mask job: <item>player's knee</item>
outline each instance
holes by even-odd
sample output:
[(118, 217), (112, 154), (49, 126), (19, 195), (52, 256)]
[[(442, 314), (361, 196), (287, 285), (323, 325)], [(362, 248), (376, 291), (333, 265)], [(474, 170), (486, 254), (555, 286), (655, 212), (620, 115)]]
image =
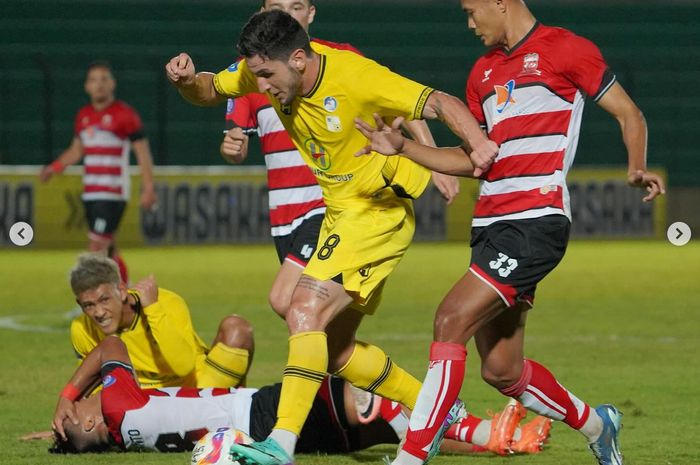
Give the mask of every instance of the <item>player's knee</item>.
[(499, 365), (488, 365), (482, 362), (481, 373), (482, 379), (488, 384), (500, 390), (512, 386), (518, 382), (520, 377), (520, 370), (516, 367), (507, 364)]
[(227, 346), (235, 348), (241, 348), (252, 352), (254, 345), (254, 338), (252, 325), (242, 317), (237, 315), (229, 315), (221, 321), (216, 338), (216, 342), (220, 342)]
[(457, 312), (445, 311), (441, 311), (436, 314), (434, 325), (435, 334), (439, 337), (437, 339), (442, 342), (449, 342), (462, 343), (466, 342), (464, 334), (466, 323), (465, 318)]
[(274, 312), (284, 319), (288, 312), (290, 304), (289, 297), (286, 293), (280, 292), (273, 288), (269, 295), (269, 301), (270, 305)]

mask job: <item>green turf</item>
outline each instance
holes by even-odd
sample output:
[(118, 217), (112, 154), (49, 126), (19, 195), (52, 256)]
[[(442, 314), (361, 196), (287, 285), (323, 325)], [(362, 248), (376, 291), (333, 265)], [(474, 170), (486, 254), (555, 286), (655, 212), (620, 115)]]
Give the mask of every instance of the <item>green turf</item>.
[[(563, 263), (541, 284), (528, 326), (527, 355), (548, 366), (568, 388), (589, 403), (614, 402), (625, 412), (622, 443), (627, 465), (700, 464), (697, 435), (700, 369), (696, 356), (700, 349), (698, 303), (700, 299), (700, 245), (695, 243), (679, 248), (664, 242), (573, 242)], [(63, 314), (75, 307), (67, 283), (67, 273), (75, 257), (74, 252), (15, 250), (0, 251), (0, 319), (37, 327), (31, 331), (0, 329), (0, 347), (4, 363), (0, 376), (0, 464), (189, 464), (188, 454), (108, 454), (96, 456), (48, 456), (44, 442), (18, 442), (18, 435), (49, 427), (57, 394), (75, 367)], [(203, 338), (211, 340), (219, 317), (235, 311), (251, 319), (256, 329), (257, 351), (249, 382), (254, 386), (278, 380), (286, 357), (286, 329), (266, 305), (267, 291), (277, 267), (273, 246), (252, 247), (153, 248), (124, 251), (134, 278), (154, 271), (160, 285), (177, 291), (189, 302), (195, 324)], [(465, 269), (469, 254), (462, 244), (422, 244), (413, 246), (387, 286), (382, 307), (361, 328), (361, 337), (379, 344), (399, 363), (422, 379), (425, 369), (433, 312), (442, 295)], [(556, 423), (549, 446), (541, 455), (529, 457), (437, 457), (434, 464), (487, 464), (514, 463), (552, 465), (595, 464), (579, 435)], [(478, 415), (500, 407), (505, 400), (478, 377), (478, 358), (473, 350), (462, 394), (471, 410)], [(335, 464), (380, 463), (381, 456), (393, 453), (394, 447), (381, 447), (346, 457), (299, 457), (298, 464)]]

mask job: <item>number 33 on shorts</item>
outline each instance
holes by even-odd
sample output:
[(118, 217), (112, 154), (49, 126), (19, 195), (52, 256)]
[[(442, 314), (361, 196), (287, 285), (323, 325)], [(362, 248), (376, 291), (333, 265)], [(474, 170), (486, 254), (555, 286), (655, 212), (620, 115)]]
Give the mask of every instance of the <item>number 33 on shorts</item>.
[(491, 260), (489, 263), (490, 268), (494, 270), (498, 270), (499, 275), (504, 278), (510, 275), (518, 266), (518, 260), (511, 258), (504, 254), (499, 252), (497, 260)]

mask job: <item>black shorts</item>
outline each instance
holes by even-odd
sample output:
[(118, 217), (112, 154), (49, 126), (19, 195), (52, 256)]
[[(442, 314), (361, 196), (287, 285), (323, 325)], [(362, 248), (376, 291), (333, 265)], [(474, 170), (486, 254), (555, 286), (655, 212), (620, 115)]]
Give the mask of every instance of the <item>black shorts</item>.
[(274, 237), (275, 245), (280, 263), (283, 263), (285, 259), (289, 259), (303, 267), (305, 267), (315, 251), (317, 245), (320, 229), (324, 216), (322, 213), (311, 217), (305, 220), (291, 233), (287, 235)]
[(532, 219), (498, 221), (487, 226), (472, 228), (470, 271), (496, 291), (508, 306), (513, 306), (518, 301), (523, 301), (533, 305), (537, 284), (563, 259), (569, 239), (570, 221), (564, 215), (550, 215)]
[(84, 208), (89, 229), (91, 233), (96, 234), (103, 237), (110, 238), (118, 227), (126, 207), (126, 201), (90, 200), (92, 201), (83, 201)]
[[(336, 377), (327, 377), (323, 381), (303, 428), (296, 446), (296, 453), (344, 453), (353, 450), (351, 441), (346, 434), (347, 422), (344, 411), (344, 381)], [(281, 383), (270, 386), (265, 386), (253, 395), (250, 413), (250, 436), (257, 441), (262, 441), (269, 435), (273, 428), (277, 417), (277, 412), (281, 391)]]

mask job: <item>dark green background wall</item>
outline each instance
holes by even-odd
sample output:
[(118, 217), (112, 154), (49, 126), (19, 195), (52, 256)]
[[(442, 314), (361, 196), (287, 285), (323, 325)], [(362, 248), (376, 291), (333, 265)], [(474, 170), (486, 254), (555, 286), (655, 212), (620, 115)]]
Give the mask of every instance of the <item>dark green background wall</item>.
[[(97, 57), (112, 61), (118, 81), (118, 96), (135, 106), (143, 116), (157, 164), (219, 164), (218, 146), (223, 125), (223, 108), (195, 108), (188, 105), (166, 84), (162, 71), (165, 62), (179, 51), (189, 51), (200, 70), (218, 71), (237, 57), (233, 46), (241, 26), (260, 3), (256, 0), (213, 1), (144, 0), (0, 1), (0, 164), (42, 164), (53, 158), (70, 142), (74, 113), (87, 101), (82, 89), (84, 67)], [(542, 22), (564, 26), (597, 42), (618, 77), (644, 111), (650, 126), (649, 163), (667, 167), (674, 186), (700, 185), (700, 160), (697, 149), (700, 115), (700, 5), (670, 5), (665, 2), (643, 4), (530, 2), (531, 7)], [(318, 0), (317, 22), (312, 26), (312, 36), (354, 44), (367, 55), (412, 78), (462, 97), (465, 79), (471, 64), (484, 50), (468, 30), (457, 0), (416, 3), (351, 2)], [(578, 164), (622, 164), (626, 159), (616, 122), (593, 104), (588, 103), (577, 160)], [(433, 126), (439, 145), (453, 144), (456, 140), (437, 124)], [(251, 161), (261, 163), (259, 155)]]

